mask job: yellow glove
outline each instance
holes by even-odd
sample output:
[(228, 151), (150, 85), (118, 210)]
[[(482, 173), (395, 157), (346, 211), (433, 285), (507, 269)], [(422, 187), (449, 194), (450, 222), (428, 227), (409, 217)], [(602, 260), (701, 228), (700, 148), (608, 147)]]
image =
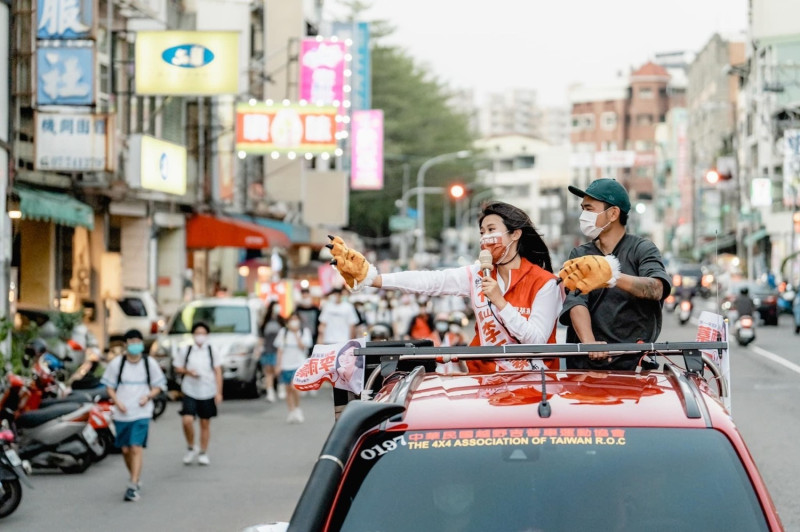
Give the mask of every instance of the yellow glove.
[(566, 261), (558, 275), (566, 288), (572, 291), (577, 290), (583, 294), (599, 288), (615, 286), (617, 280), (621, 274), (619, 260), (612, 255), (588, 255)]
[(359, 291), (365, 286), (369, 286), (377, 275), (377, 270), (365, 258), (362, 254), (354, 250), (349, 249), (340, 237), (328, 235), (332, 243), (325, 245), (331, 252), (333, 259), (330, 263), (335, 266), (344, 279), (346, 284), (351, 291)]

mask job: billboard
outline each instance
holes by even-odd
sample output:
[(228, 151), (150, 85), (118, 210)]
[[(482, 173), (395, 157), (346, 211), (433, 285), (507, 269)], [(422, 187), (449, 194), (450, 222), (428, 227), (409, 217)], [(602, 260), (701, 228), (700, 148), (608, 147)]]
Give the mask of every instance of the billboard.
[(133, 187), (162, 192), (170, 194), (181, 195), (186, 194), (187, 170), (187, 152), (186, 147), (145, 135), (132, 135), (129, 140), (130, 154), (128, 172), (129, 184)]
[(351, 171), (351, 190), (378, 190), (383, 188), (383, 111), (379, 110), (353, 111), (351, 125), (351, 156), (352, 160)]
[(277, 153), (336, 153), (336, 108), (332, 106), (296, 105), (238, 104), (236, 111), (236, 150), (254, 154)]
[(301, 42), (300, 55), (299, 84), (299, 99), (320, 105), (328, 105), (345, 100), (346, 45), (343, 41), (305, 39)]
[(51, 40), (50, 44), (37, 47), (36, 55), (37, 75), (37, 105), (71, 105), (88, 106), (95, 104), (94, 41), (80, 41), (81, 46), (62, 46)]
[(36, 15), (36, 39), (89, 39), (94, 38), (95, 30), (95, 16), (97, 9), (96, 0), (38, 0)]
[(352, 21), (354, 22), (333, 22), (333, 33), (341, 39), (351, 39), (353, 43), (350, 49), (352, 57), (351, 65), (352, 75), (349, 82), (352, 87), (350, 98), (353, 110), (367, 110), (371, 108), (371, 63), (370, 40), (370, 24), (366, 22)]
[(137, 33), (135, 51), (135, 92), (139, 95), (206, 95), (239, 94), (239, 33), (231, 31), (141, 31)]
[(784, 144), (783, 148), (784, 152), (783, 171), (783, 187), (784, 205), (789, 206), (793, 206), (797, 204), (800, 197), (800, 129), (788, 129), (784, 131)]
[(110, 120), (109, 115), (36, 113), (35, 153), (34, 166), (36, 170), (81, 171), (112, 171), (114, 167), (112, 149)]

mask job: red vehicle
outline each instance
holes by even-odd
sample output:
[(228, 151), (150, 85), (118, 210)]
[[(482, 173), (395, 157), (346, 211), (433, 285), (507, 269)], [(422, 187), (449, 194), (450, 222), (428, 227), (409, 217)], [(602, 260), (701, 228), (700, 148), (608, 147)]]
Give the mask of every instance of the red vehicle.
[(606, 346), (614, 353), (647, 352), (659, 369), (639, 372), (595, 371), (517, 371), (488, 374), (440, 375), (432, 372), (437, 358), (447, 355), (474, 358), (551, 358), (586, 352), (588, 345), (510, 346), (491, 348), (368, 347), (355, 352), (366, 357), (367, 368), (376, 367), (366, 386), (375, 390), (374, 399), (351, 401), (329, 435), (290, 522), (262, 525), (258, 530), (323, 531), (395, 531), (442, 530), (470, 531), (631, 530), (782, 530), (782, 526), (769, 493), (744, 442), (723, 403), (728, 389), (715, 364), (697, 348), (723, 349), (727, 342), (676, 344), (620, 344)]

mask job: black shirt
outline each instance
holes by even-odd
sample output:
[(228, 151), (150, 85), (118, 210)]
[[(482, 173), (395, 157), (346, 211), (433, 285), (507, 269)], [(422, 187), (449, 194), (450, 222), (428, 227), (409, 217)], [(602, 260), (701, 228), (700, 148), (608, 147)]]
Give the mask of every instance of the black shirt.
[[(638, 298), (616, 287), (595, 290), (587, 294), (567, 294), (559, 322), (568, 326), (567, 343), (576, 343), (580, 341), (571, 323), (570, 310), (577, 305), (586, 306), (590, 312), (593, 332), (596, 340), (609, 343), (646, 342), (656, 342), (661, 330), (663, 300), (670, 294), (671, 286), (658, 248), (649, 240), (626, 233), (611, 253), (619, 260), (622, 273), (634, 276), (660, 279), (664, 285), (661, 301)], [(639, 356), (616, 357), (608, 361), (592, 361), (587, 357), (567, 357), (567, 367), (574, 368), (635, 369)], [(604, 255), (593, 241), (572, 249), (569, 259), (590, 255)]]

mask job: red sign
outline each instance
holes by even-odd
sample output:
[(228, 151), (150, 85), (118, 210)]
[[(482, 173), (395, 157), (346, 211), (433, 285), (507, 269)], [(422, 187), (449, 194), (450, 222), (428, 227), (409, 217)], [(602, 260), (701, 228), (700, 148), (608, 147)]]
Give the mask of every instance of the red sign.
[(255, 154), (276, 153), (334, 153), (336, 149), (336, 108), (331, 106), (295, 105), (238, 104), (236, 114), (236, 150)]

